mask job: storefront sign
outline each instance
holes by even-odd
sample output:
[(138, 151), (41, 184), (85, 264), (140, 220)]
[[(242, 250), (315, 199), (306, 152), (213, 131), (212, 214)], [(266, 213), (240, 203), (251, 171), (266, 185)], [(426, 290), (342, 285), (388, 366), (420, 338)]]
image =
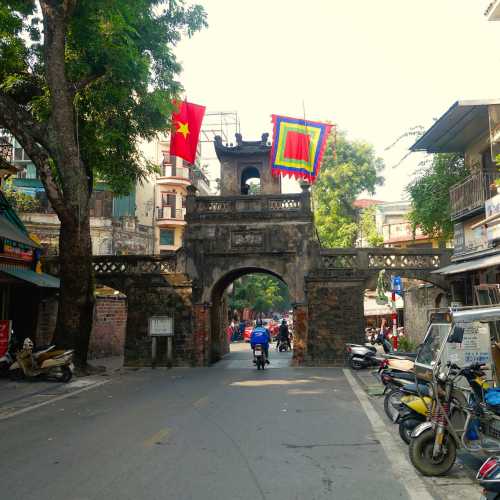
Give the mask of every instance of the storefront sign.
[(487, 237), (488, 241), (492, 241), (500, 239), (500, 223), (496, 223), (495, 225), (488, 226), (487, 229)]
[(4, 356), (7, 352), (9, 343), (11, 327), (10, 329), (10, 320), (0, 320), (0, 357)]
[[(444, 364), (449, 361), (460, 366), (465, 366), (473, 363), (490, 364), (491, 360), (490, 330), (488, 323), (482, 323), (478, 321), (458, 324), (456, 326), (464, 329), (462, 343), (446, 343), (441, 362)], [(461, 387), (469, 387), (467, 381), (460, 377), (458, 385)]]
[(486, 218), (487, 218), (493, 215), (500, 214), (500, 194), (497, 194), (497, 195), (485, 201), (485, 212)]
[[(486, 218), (497, 216), (500, 216), (500, 195), (497, 195), (485, 201), (485, 212)], [(489, 242), (500, 239), (500, 218), (493, 220), (486, 224), (487, 232), (487, 239)]]
[(454, 225), (454, 255), (467, 254), (485, 250), (491, 247), (487, 237), (486, 227), (482, 224), (474, 229), (470, 228), (482, 219), (482, 217), (476, 217), (464, 223), (459, 223)]
[(33, 261), (33, 248), (11, 240), (5, 239), (1, 247), (0, 256), (10, 257), (24, 261), (29, 262)]

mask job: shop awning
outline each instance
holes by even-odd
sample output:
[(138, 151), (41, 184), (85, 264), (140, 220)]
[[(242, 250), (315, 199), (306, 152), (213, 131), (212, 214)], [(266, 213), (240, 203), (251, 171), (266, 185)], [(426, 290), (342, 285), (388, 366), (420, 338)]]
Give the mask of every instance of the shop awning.
[[(386, 316), (392, 314), (392, 308), (388, 305), (381, 305), (376, 302), (375, 296), (364, 296), (364, 316)], [(396, 297), (396, 309), (404, 309), (404, 301), (398, 294)], [(391, 296), (390, 293), (385, 293), (389, 300)]]
[(37, 247), (36, 243), (30, 239), (28, 235), (22, 231), (15, 225), (4, 216), (0, 216), (0, 237), (10, 240), (18, 242), (33, 248)]
[(22, 268), (6, 267), (0, 267), (1, 272), (13, 277), (27, 282), (40, 287), (47, 288), (59, 288), (60, 284), (60, 279), (53, 276), (45, 273), (37, 273), (29, 269)]
[(485, 268), (497, 265), (500, 265), (500, 254), (496, 254), (478, 259), (462, 262), (450, 265), (437, 270), (432, 273), (447, 275), (456, 274)]

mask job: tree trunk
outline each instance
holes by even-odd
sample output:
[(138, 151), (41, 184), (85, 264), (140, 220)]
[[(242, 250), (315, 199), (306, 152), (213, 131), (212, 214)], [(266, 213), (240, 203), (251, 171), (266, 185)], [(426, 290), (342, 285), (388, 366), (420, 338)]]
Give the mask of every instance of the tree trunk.
[(82, 222), (78, 224), (77, 217), (61, 221), (59, 244), (59, 251), (60, 275), (61, 283), (58, 315), (54, 343), (58, 346), (65, 348), (75, 348), (75, 364), (84, 371), (87, 363), (88, 348), (93, 321), (94, 299), (94, 290), (92, 262), (92, 249), (90, 231), (89, 217), (84, 217)]

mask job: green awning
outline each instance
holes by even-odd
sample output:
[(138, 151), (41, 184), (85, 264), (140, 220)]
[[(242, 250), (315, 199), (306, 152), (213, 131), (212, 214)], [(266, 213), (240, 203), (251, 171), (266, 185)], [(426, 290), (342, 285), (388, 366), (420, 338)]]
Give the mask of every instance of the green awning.
[(28, 246), (32, 248), (37, 248), (38, 246), (27, 234), (22, 231), (15, 225), (6, 218), (0, 215), (0, 238), (11, 240)]
[(29, 269), (12, 267), (5, 266), (1, 266), (0, 271), (15, 278), (19, 279), (40, 287), (49, 288), (59, 288), (60, 284), (60, 279), (53, 276), (45, 273), (37, 273)]

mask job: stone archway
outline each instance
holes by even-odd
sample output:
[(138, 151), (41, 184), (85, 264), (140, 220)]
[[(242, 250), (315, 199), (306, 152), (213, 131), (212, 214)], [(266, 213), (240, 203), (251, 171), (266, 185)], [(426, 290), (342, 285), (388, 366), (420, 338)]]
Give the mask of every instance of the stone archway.
[(226, 307), (224, 303), (224, 292), (231, 283), (244, 276), (252, 274), (266, 274), (275, 277), (287, 285), (293, 303), (296, 303), (297, 299), (292, 293), (292, 290), (284, 277), (272, 270), (262, 267), (242, 267), (233, 269), (222, 276), (216, 281), (208, 292), (210, 295), (210, 320), (207, 351), (211, 363), (218, 361), (224, 355), (228, 352), (228, 344), (225, 332), (226, 325), (225, 321), (226, 317)]

